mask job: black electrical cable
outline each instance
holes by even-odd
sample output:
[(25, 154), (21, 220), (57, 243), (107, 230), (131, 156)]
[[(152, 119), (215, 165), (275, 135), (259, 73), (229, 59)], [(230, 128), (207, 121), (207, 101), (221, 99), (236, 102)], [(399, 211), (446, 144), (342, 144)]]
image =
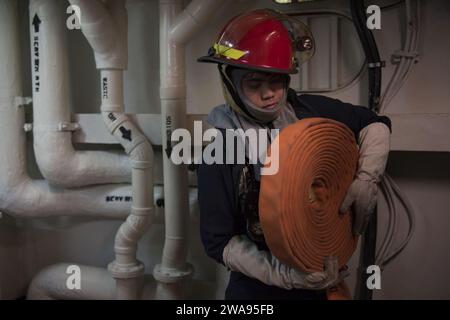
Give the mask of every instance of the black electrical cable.
[(381, 71), (382, 65), (377, 46), (372, 33), (366, 26), (366, 21), (367, 19), (365, 11), (364, 2), (360, 0), (350, 0), (350, 3), (352, 16), (358, 35), (363, 46), (369, 68), (369, 108), (374, 111), (379, 111), (379, 106), (381, 91)]
[(382, 10), (390, 9), (399, 5), (405, 2), (405, 0), (400, 0), (396, 2), (391, 4), (380, 7), (381, 11)]
[(375, 207), (374, 212), (370, 221), (369, 222), (363, 237), (362, 238), (360, 253), (360, 261), (357, 272), (358, 276), (357, 287), (356, 286), (355, 298), (358, 300), (372, 300), (373, 290), (368, 288), (367, 281), (371, 274), (368, 274), (367, 271), (368, 266), (375, 265), (376, 261), (376, 257), (375, 253), (376, 249), (377, 223), (377, 207)]
[[(369, 108), (373, 111), (378, 112), (381, 92), (381, 71), (382, 65), (377, 46), (372, 33), (366, 26), (367, 17), (364, 5), (364, 1), (358, 0), (350, 0), (350, 5), (353, 21), (358, 35), (363, 47), (366, 56), (366, 60), (369, 68)], [(369, 276), (366, 271), (368, 266), (375, 264), (376, 252), (377, 220), (377, 208), (375, 208), (371, 219), (362, 239), (360, 261), (358, 271), (358, 278), (356, 292), (356, 299), (361, 300), (372, 300), (372, 291), (367, 286), (367, 280)]]

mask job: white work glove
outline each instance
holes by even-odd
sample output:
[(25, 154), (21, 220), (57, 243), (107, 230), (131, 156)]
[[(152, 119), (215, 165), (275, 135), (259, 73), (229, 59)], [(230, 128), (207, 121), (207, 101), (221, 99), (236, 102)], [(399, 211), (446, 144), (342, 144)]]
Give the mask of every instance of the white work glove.
[(282, 263), (268, 251), (258, 249), (255, 243), (250, 240), (244, 235), (235, 235), (228, 243), (224, 249), (223, 254), (223, 260), (226, 266), (233, 271), (237, 271), (256, 279), (266, 284), (286, 289), (298, 289), (323, 290), (335, 286), (345, 277), (349, 274), (346, 270), (339, 272), (338, 262), (337, 258), (329, 258), (325, 260), (325, 272), (306, 273), (288, 266)]
[(359, 144), (359, 154), (358, 169), (354, 180), (348, 190), (340, 209), (340, 213), (345, 213), (353, 205), (354, 220), (353, 221), (353, 233), (356, 235), (362, 235), (370, 219), (377, 201), (378, 184), (386, 166), (390, 145), (390, 131), (387, 125), (377, 122), (367, 126), (360, 131), (358, 142)]

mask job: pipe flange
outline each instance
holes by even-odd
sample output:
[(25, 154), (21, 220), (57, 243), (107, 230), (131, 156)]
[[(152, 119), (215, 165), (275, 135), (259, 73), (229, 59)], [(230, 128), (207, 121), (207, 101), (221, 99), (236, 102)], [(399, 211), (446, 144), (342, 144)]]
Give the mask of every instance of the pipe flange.
[(165, 268), (160, 264), (155, 266), (153, 271), (153, 275), (156, 280), (163, 283), (175, 283), (191, 277), (194, 271), (194, 267), (187, 262), (184, 269), (176, 268), (178, 269), (172, 268)]
[(145, 267), (143, 263), (137, 260), (137, 264), (128, 265), (115, 263), (117, 262), (115, 260), (108, 265), (108, 269), (111, 273), (114, 278), (119, 279), (124, 279), (135, 278), (139, 277), (143, 275), (145, 271)]

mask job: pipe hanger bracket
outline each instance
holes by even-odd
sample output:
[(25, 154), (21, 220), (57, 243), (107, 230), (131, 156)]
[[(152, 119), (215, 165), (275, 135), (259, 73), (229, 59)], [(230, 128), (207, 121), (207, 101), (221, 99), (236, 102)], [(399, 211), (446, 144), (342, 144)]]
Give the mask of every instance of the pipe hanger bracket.
[(34, 100), (30, 97), (26, 97), (16, 96), (14, 102), (16, 107), (26, 106), (30, 105), (33, 101)]
[(76, 131), (80, 129), (80, 127), (79, 123), (75, 123), (63, 122), (58, 124), (58, 131)]

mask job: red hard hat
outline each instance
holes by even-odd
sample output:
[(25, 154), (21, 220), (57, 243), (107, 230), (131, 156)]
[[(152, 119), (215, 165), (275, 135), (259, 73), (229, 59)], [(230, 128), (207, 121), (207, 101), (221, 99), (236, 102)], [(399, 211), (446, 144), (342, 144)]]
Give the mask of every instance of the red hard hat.
[(297, 73), (298, 61), (303, 62), (310, 58), (314, 52), (314, 40), (310, 31), (303, 23), (296, 19), (269, 9), (260, 9), (236, 16), (224, 27), (217, 40), (206, 56), (199, 58), (198, 62), (209, 62), (230, 65), (259, 71), (290, 74)]

